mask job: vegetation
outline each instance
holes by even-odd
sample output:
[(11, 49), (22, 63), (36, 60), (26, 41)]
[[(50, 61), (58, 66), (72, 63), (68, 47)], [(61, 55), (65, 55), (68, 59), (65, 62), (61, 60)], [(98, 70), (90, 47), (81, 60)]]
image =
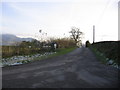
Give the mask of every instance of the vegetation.
[(52, 39), (48, 42), (56, 42), (58, 44), (58, 48), (67, 48), (76, 47), (76, 44), (73, 39), (67, 38), (60, 38), (62, 39), (58, 38), (60, 39)]
[(57, 50), (55, 54), (51, 55), (50, 56), (50, 57), (62, 55), (66, 54), (76, 49), (78, 47), (73, 47), (71, 48), (61, 48)]
[(79, 45), (82, 44), (82, 40), (81, 40), (83, 35), (83, 31), (82, 33), (79, 28), (74, 27), (73, 26), (71, 31), (70, 31), (72, 39), (74, 40), (77, 46), (81, 46)]
[(26, 41), (21, 42), (19, 45), (13, 46), (2, 46), (2, 57), (4, 58), (13, 56), (18, 55), (25, 55), (37, 53), (41, 53), (40, 42), (36, 41), (38, 40), (33, 40), (32, 42)]
[(51, 50), (51, 44), (52, 42), (56, 42), (58, 45), (58, 49), (59, 47), (58, 51), (59, 49), (63, 48), (61, 49), (66, 48), (71, 48), (76, 46), (73, 40), (68, 38), (63, 38), (61, 39), (53, 39), (49, 41), (45, 42), (40, 42), (36, 40), (31, 41), (33, 42), (25, 41), (21, 42), (19, 45), (13, 46), (2, 46), (2, 57), (5, 58), (13, 56), (22, 55), (29, 55), (39, 53), (50, 52), (54, 50)]
[(90, 46), (90, 42), (88, 41), (86, 41), (86, 47), (89, 47)]
[(3, 60), (2, 65), (3, 66), (7, 66), (14, 65), (23, 64), (31, 62), (38, 60), (43, 60), (49, 58), (50, 58), (61, 55), (66, 54), (74, 50), (75, 48), (76, 50), (75, 46), (74, 48), (60, 48), (57, 50), (55, 51), (57, 52), (47, 52), (43, 54), (27, 55), (28, 56), (17, 56), (19, 57), (16, 56), (11, 58), (7, 58)]
[(90, 47), (90, 48), (99, 60), (104, 64), (108, 63), (107, 62), (105, 55), (97, 50), (96, 48)]
[(104, 42), (99, 42), (91, 44), (90, 48), (94, 51), (92, 52), (96, 52), (97, 57), (99, 57), (105, 64), (105, 61), (106, 63), (105, 58), (108, 58), (110, 60), (114, 60), (115, 63), (120, 64), (120, 60), (118, 59), (119, 57), (119, 53), (118, 49), (119, 51), (118, 46), (120, 45), (120, 41), (102, 41)]
[[(41, 60), (54, 57), (66, 54), (76, 49), (76, 47), (72, 47), (74, 48), (58, 48), (60, 49), (56, 50), (56, 53), (46, 56), (40, 57), (35, 58), (34, 60)], [(29, 62), (29, 61), (28, 60), (28, 62)]]

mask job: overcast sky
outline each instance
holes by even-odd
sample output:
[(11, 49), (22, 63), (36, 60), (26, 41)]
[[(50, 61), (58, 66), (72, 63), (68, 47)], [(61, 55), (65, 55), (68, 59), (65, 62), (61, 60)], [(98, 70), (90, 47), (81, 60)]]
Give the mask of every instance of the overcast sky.
[[(74, 26), (81, 29), (80, 30), (84, 33), (84, 41), (88, 40), (92, 42), (92, 29), (94, 24), (95, 26), (96, 36), (95, 41), (110, 40), (118, 40), (118, 1), (120, 0), (28, 0), (20, 0), (14, 1), (16, 0), (2, 0), (1, 5), (2, 3), (2, 21), (0, 25), (2, 33), (7, 33), (14, 34), (21, 37), (36, 37), (40, 36), (39, 30), (42, 30), (42, 32), (47, 33), (47, 37), (61, 37), (70, 36), (69, 32), (73, 26)], [(44, 37), (46, 37), (45, 34)]]

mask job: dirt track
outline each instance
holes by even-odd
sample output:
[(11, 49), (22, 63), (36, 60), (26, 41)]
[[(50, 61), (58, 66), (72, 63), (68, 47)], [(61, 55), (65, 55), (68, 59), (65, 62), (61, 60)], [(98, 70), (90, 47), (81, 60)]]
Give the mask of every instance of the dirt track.
[(17, 66), (6, 67), (1, 70), (3, 70), (2, 73), (3, 78), (2, 82), (3, 88), (111, 88), (118, 87), (118, 71), (116, 68), (106, 65), (100, 63), (102, 62), (99, 62), (91, 51), (87, 48), (82, 47), (77, 49), (72, 52), (65, 55), (60, 56), (49, 59), (47, 59), (26, 64)]

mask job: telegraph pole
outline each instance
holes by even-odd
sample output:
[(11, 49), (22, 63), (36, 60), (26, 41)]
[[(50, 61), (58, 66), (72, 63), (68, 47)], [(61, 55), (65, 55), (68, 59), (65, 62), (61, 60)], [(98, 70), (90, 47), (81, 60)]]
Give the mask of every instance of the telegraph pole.
[(95, 41), (95, 25), (93, 25), (93, 44)]

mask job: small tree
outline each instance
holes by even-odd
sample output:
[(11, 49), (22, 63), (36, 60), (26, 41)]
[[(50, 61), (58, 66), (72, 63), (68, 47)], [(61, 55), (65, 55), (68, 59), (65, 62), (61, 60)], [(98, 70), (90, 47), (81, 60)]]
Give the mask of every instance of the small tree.
[(90, 43), (87, 39), (86, 43), (86, 47), (89, 47), (90, 45)]
[(80, 46), (78, 45), (82, 44), (82, 40), (83, 32), (81, 32), (79, 28), (73, 27), (72, 26), (72, 30), (69, 32), (73, 35), (71, 35), (73, 40), (74, 40), (77, 46)]

